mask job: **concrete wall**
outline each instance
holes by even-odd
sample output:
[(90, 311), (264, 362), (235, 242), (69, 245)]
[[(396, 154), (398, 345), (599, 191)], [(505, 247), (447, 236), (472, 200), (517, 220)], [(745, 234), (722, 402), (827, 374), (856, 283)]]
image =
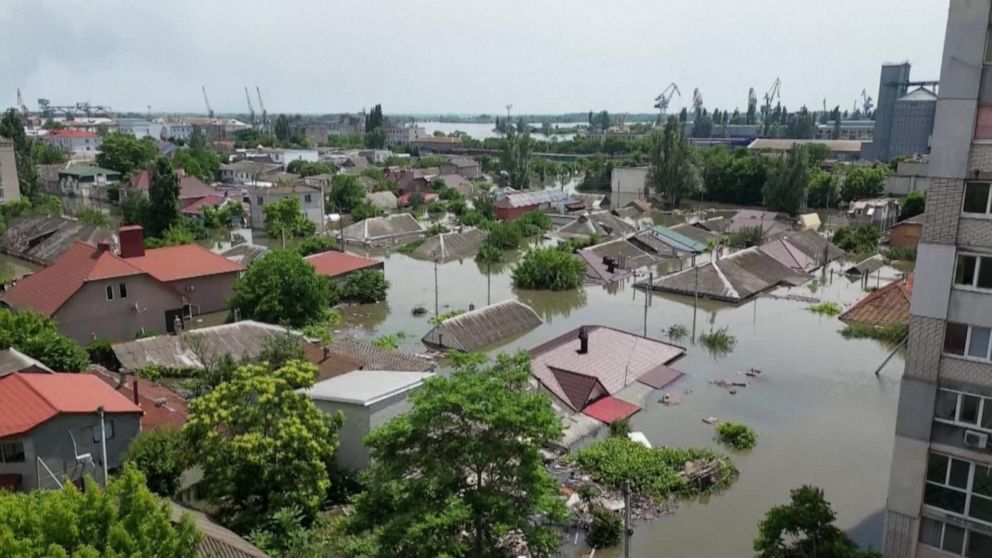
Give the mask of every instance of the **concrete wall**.
[(0, 145), (0, 203), (16, 201), (20, 198), (20, 194), (15, 154), (13, 144), (9, 142), (2, 142)]
[(364, 438), (372, 431), (400, 415), (409, 411), (412, 407), (408, 397), (408, 392), (404, 392), (378, 402), (368, 407), (352, 404), (319, 400), (314, 400), (317, 407), (327, 414), (334, 414), (340, 411), (344, 416), (344, 421), (338, 433), (340, 445), (335, 457), (336, 462), (342, 467), (351, 471), (367, 468), (371, 462), (370, 450), (364, 445)]
[(198, 313), (208, 313), (220, 311), (227, 308), (227, 300), (233, 295), (233, 283), (238, 278), (239, 272), (225, 273), (199, 277), (190, 279), (170, 282), (169, 286), (184, 294), (191, 304), (198, 307)]
[[(24, 463), (12, 464), (0, 464), (0, 474), (20, 474), (22, 478), (22, 490), (29, 491), (38, 488), (37, 464), (36, 457), (40, 457), (59, 479), (67, 477), (74, 482), (86, 474), (102, 482), (102, 450), (100, 442), (94, 442), (93, 427), (99, 432), (100, 424), (95, 409), (92, 415), (61, 415), (42, 424), (19, 440), (24, 441), (25, 457)], [(106, 416), (108, 434), (107, 445), (107, 456), (108, 468), (112, 471), (122, 465), (124, 455), (130, 443), (139, 432), (140, 428), (138, 414), (118, 414)], [(79, 454), (90, 453), (95, 466), (77, 467), (70, 430), (75, 438)], [(57, 488), (56, 482), (42, 469), (41, 488)], [(110, 433), (111, 423), (113, 430), (112, 438)]]
[(889, 157), (906, 156), (917, 154), (926, 154), (930, 152), (930, 141), (935, 115), (936, 101), (914, 101), (902, 100), (896, 102), (893, 117), (889, 151)]
[[(163, 285), (147, 275), (136, 275), (123, 278), (88, 282), (67, 301), (55, 314), (61, 332), (84, 345), (95, 339), (132, 340), (143, 327), (146, 331), (161, 333), (166, 331), (165, 311), (182, 308), (183, 302), (180, 293)], [(105, 288), (109, 285), (113, 286), (114, 298), (111, 302), (107, 300)], [(127, 297), (123, 299), (119, 296), (119, 283), (126, 283)]]
[(648, 171), (648, 167), (624, 167), (620, 168), (614, 168), (611, 175), (611, 207), (617, 208), (624, 207), (633, 201), (640, 199), (645, 199), (645, 190)]

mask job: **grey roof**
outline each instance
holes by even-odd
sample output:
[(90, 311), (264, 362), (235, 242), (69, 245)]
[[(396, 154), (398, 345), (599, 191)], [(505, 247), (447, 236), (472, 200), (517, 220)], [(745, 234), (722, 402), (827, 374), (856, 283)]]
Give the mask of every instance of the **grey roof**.
[[(656, 263), (657, 259), (626, 239), (616, 239), (580, 250), (578, 255), (586, 264), (586, 279), (595, 283), (611, 283), (633, 274), (634, 270)], [(607, 267), (603, 262), (604, 257), (613, 258), (619, 265), (612, 274)]]
[(651, 287), (655, 290), (690, 295), (694, 294), (698, 282), (698, 296), (731, 302), (741, 302), (781, 284), (798, 285), (808, 280), (809, 276), (795, 271), (775, 258), (755, 246), (729, 255), (717, 260), (699, 265), (658, 279)]
[(502, 342), (513, 336), (521, 334), (541, 324), (540, 318), (530, 307), (514, 299), (511, 299), (474, 310), (448, 319), (433, 328), (422, 340), (426, 344), (461, 351), (470, 352)]
[(484, 231), (477, 229), (470, 229), (460, 232), (456, 231), (429, 237), (413, 252), (413, 256), (425, 259), (432, 259), (436, 252), (442, 261), (472, 257), (477, 253), (486, 236)]
[(220, 168), (223, 171), (243, 172), (251, 174), (262, 174), (274, 172), (281, 170), (282, 166), (276, 163), (266, 163), (247, 160), (242, 160), (227, 164), (222, 164)]
[(567, 201), (570, 197), (569, 193), (561, 190), (553, 189), (545, 190), (523, 191), (508, 194), (503, 198), (497, 201), (498, 205), (511, 208), (524, 207), (532, 205), (561, 203)]
[(347, 241), (363, 243), (385, 243), (423, 235), (426, 231), (423, 225), (407, 212), (393, 215), (370, 218), (345, 227), (343, 233)]
[(14, 347), (0, 351), (0, 378), (14, 372), (52, 372), (52, 370), (39, 361), (16, 350)]
[(382, 209), (395, 210), (398, 206), (398, 200), (394, 193), (388, 191), (370, 192), (366, 194), (366, 200), (376, 208)]
[(251, 262), (265, 254), (269, 250), (266, 246), (255, 244), (243, 243), (232, 247), (220, 253), (224, 257), (246, 266)]
[(98, 227), (73, 218), (60, 216), (54, 217), (36, 215), (10, 219), (6, 229), (0, 237), (0, 251), (27, 260), (45, 265), (51, 264), (78, 240), (95, 244), (100, 241), (113, 240), (114, 236), (110, 230)]
[(352, 338), (336, 336), (329, 348), (331, 356), (339, 355), (359, 362), (361, 369), (366, 370), (408, 371), (422, 372), (432, 370), (435, 366), (433, 362), (409, 353), (378, 347), (368, 342)]
[(287, 328), (249, 320), (243, 321), (189, 331), (179, 335), (162, 335), (115, 344), (112, 349), (123, 367), (132, 370), (140, 370), (152, 365), (183, 369), (188, 368), (203, 368), (200, 359), (183, 343), (183, 339), (189, 336), (206, 336), (205, 344), (212, 355), (219, 357), (228, 354), (236, 361), (246, 357), (251, 358), (258, 355), (266, 341), (277, 335), (288, 332)]
[(936, 94), (922, 87), (919, 87), (896, 100), (899, 101), (916, 101), (935, 102), (938, 98)]
[(453, 165), (459, 168), (468, 168), (472, 167), (479, 166), (479, 163), (475, 160), (471, 158), (465, 157), (451, 157), (444, 163)]
[(183, 515), (188, 515), (194, 522), (198, 530), (203, 536), (197, 548), (197, 556), (201, 558), (267, 558), (267, 554), (233, 532), (214, 522), (204, 513), (186, 508), (174, 502), (170, 502), (170, 513), (172, 521), (178, 522)]
[(843, 256), (844, 252), (815, 231), (807, 229), (800, 231), (791, 231), (761, 245), (761, 250), (767, 253), (782, 263), (799, 272), (810, 272), (822, 266), (824, 261), (828, 262)]
[(845, 270), (845, 274), (849, 274), (853, 275), (867, 273), (871, 273), (883, 267), (885, 263), (883, 256), (879, 254), (875, 254), (850, 267)]
[(556, 235), (565, 238), (587, 237), (595, 234), (604, 239), (615, 238), (628, 235), (636, 231), (636, 227), (619, 217), (608, 211), (599, 211), (582, 215), (555, 231)]
[(720, 238), (720, 235), (704, 228), (686, 223), (679, 224), (669, 227), (670, 230), (681, 234), (691, 239), (704, 245), (708, 244), (710, 240), (714, 240)]
[(393, 396), (408, 392), (420, 386), (428, 379), (434, 376), (434, 373), (426, 372), (358, 370), (316, 383), (311, 387), (300, 391), (313, 399), (352, 404), (366, 407)]

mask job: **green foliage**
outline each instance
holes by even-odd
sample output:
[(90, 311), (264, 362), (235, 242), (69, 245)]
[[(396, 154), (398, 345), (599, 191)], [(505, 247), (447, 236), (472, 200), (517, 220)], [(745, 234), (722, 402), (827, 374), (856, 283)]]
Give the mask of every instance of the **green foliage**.
[(871, 225), (867, 224), (855, 228), (849, 227), (841, 227), (836, 230), (832, 238), (832, 242), (837, 246), (843, 250), (859, 254), (871, 253), (877, 250), (880, 237), (880, 232)]
[(235, 148), (253, 148), (260, 146), (272, 147), (279, 144), (279, 140), (274, 136), (270, 134), (266, 134), (260, 131), (252, 129), (235, 131)]
[(700, 189), (700, 177), (695, 162), (695, 153), (684, 133), (684, 128), (673, 116), (666, 124), (662, 134), (654, 134), (651, 139), (650, 158), (651, 164), (647, 179), (647, 187), (658, 195), (667, 207), (678, 207), (683, 197), (691, 195)]
[(674, 324), (668, 328), (666, 332), (670, 340), (677, 341), (683, 339), (689, 335), (689, 331), (687, 327), (681, 324)]
[(390, 285), (386, 279), (384, 273), (378, 270), (361, 270), (348, 274), (341, 289), (341, 296), (343, 300), (361, 303), (373, 303), (382, 301), (386, 299), (388, 289)]
[(819, 208), (833, 208), (837, 207), (841, 200), (838, 176), (815, 168), (810, 179), (807, 200), (808, 207)]
[(184, 436), (181, 430), (173, 428), (161, 428), (142, 432), (131, 441), (124, 461), (143, 474), (151, 491), (165, 498), (175, 497), (180, 486), (180, 477), (187, 465), (184, 454)]
[(562, 436), (562, 424), (548, 397), (527, 387), (531, 376), (528, 355), (521, 353), (511, 356), (502, 355), (491, 365), (480, 355), (468, 355), (457, 359), (451, 377), (433, 377), (411, 396), (413, 409), (370, 434), (365, 440), (372, 453), (372, 465), (365, 478), (365, 490), (354, 500), (354, 513), (343, 521), (347, 555), (431, 557), (438, 556), (498, 556), (504, 553), (500, 546), (504, 533), (518, 531), (534, 556), (547, 556), (559, 547), (555, 525), (565, 521), (568, 514), (558, 494), (558, 483), (544, 468), (540, 452), (543, 445)]
[(593, 509), (591, 526), (586, 538), (587, 544), (591, 547), (597, 549), (612, 547), (619, 544), (623, 536), (623, 521), (618, 513), (610, 510), (602, 506), (599, 506)]
[(715, 356), (724, 356), (732, 351), (737, 341), (737, 337), (729, 333), (728, 327), (723, 327), (700, 335), (700, 341), (707, 350)]
[(345, 174), (336, 174), (332, 179), (332, 191), (331, 189), (329, 204), (332, 209), (344, 213), (350, 213), (365, 202), (365, 190), (361, 183), (356, 176)]
[(221, 162), (220, 158), (212, 151), (204, 147), (197, 148), (185, 147), (176, 151), (172, 157), (172, 161), (174, 168), (182, 168), (187, 175), (197, 177), (207, 183), (215, 181), (220, 168)]
[(448, 227), (443, 224), (439, 223), (435, 223), (426, 230), (426, 234), (428, 237), (448, 233), (449, 231)]
[(305, 177), (319, 175), (323, 174), (332, 175), (336, 173), (338, 169), (329, 163), (323, 162), (312, 162), (299, 159), (290, 162), (287, 166), (287, 172)]
[(111, 370), (116, 370), (121, 366), (112, 348), (112, 343), (105, 339), (98, 339), (90, 342), (85, 348), (90, 362), (103, 366)]
[(33, 202), (43, 195), (42, 184), (35, 165), (38, 164), (33, 155), (32, 140), (26, 136), (23, 120), (19, 111), (13, 108), (9, 108), (0, 119), (0, 136), (11, 139), (14, 145), (15, 157), (15, 163), (20, 194)]
[(244, 218), (244, 207), (238, 202), (229, 200), (216, 205), (205, 205), (201, 206), (200, 210), (203, 226), (207, 229), (220, 229), (225, 230), (231, 227), (232, 220)]
[(699, 150), (702, 166), (702, 179), (705, 189), (705, 200), (740, 205), (758, 205), (762, 203), (762, 189), (773, 166), (772, 159), (763, 155), (755, 155), (748, 153), (744, 147), (731, 151), (721, 145), (713, 148)]
[(296, 246), (297, 253), (304, 257), (314, 254), (331, 250), (337, 248), (338, 244), (337, 240), (328, 236), (311, 236), (306, 238)]
[(89, 364), (88, 354), (81, 346), (71, 339), (59, 333), (55, 321), (29, 310), (15, 311), (0, 307), (0, 351), (12, 347), (27, 355), (38, 360), (54, 371), (63, 372), (83, 372)]
[(427, 206), (427, 212), (431, 219), (435, 220), (439, 218), (444, 216), (447, 212), (447, 208), (446, 204), (442, 201), (436, 200), (432, 200)]
[(429, 312), (426, 307), (422, 305), (418, 305), (411, 309), (411, 314), (414, 316), (421, 316), (425, 315)]
[(925, 211), (926, 198), (924, 193), (920, 192), (910, 192), (901, 202), (901, 211), (899, 217), (899, 221), (904, 220), (924, 213)]
[(877, 197), (883, 193), (885, 177), (890, 173), (887, 166), (883, 164), (877, 164), (870, 167), (858, 165), (849, 166), (843, 176), (841, 187), (841, 196), (843, 200), (848, 202), (859, 199)]
[(836, 316), (842, 313), (843, 309), (839, 304), (831, 301), (825, 301), (809, 307), (809, 310), (813, 313), (830, 316)]
[(871, 558), (881, 556), (876, 553), (859, 551), (856, 544), (840, 529), (833, 524), (837, 516), (826, 500), (822, 489), (807, 484), (790, 492), (790, 503), (771, 507), (759, 525), (759, 533), (754, 542), (753, 547), (759, 558), (786, 558), (812, 556), (823, 558)]
[(131, 135), (123, 133), (112, 133), (105, 136), (101, 143), (100, 152), (96, 157), (96, 163), (101, 167), (118, 171), (125, 180), (138, 173), (150, 165), (157, 157), (158, 151), (154, 143), (150, 138), (144, 139), (138, 139)]
[(796, 146), (786, 156), (779, 158), (763, 190), (764, 200), (766, 208), (771, 211), (784, 211), (795, 217), (805, 206), (807, 190), (810, 179), (810, 169), (808, 155), (804, 149)]
[(407, 334), (401, 331), (396, 333), (383, 335), (376, 338), (371, 343), (377, 347), (395, 350), (399, 348), (403, 340), (407, 339)]
[(100, 227), (108, 227), (110, 223), (108, 217), (100, 211), (91, 207), (82, 207), (75, 211), (73, 216), (80, 221), (89, 224)]
[(68, 155), (60, 149), (50, 145), (44, 141), (36, 140), (31, 143), (31, 151), (32, 159), (36, 165), (61, 164), (68, 162)]
[(195, 235), (188, 229), (181, 225), (173, 225), (166, 229), (160, 238), (148, 237), (144, 238), (144, 246), (148, 249), (189, 244), (195, 243), (196, 239)]
[(417, 168), (421, 168), (438, 167), (446, 161), (439, 156), (433, 155), (426, 155), (418, 158), (415, 165)]
[(425, 242), (425, 239), (421, 238), (407, 243), (403, 245), (396, 249), (397, 252), (404, 254), (411, 254)]
[(249, 365), (237, 368), (232, 379), (219, 385), (209, 393), (191, 402), (189, 420), (184, 428), (192, 462), (202, 466), (204, 477), (200, 485), (205, 496), (213, 501), (225, 523), (240, 532), (248, 532), (261, 526), (279, 510), (294, 508), (309, 521), (314, 517), (330, 486), (329, 471), (336, 448), (340, 416), (333, 417), (319, 410), (308, 396), (297, 390), (313, 385), (317, 368), (303, 361), (291, 361), (281, 368), (271, 371), (263, 366)]
[(513, 284), (518, 288), (559, 291), (579, 288), (582, 284), (585, 273), (585, 264), (570, 254), (552, 247), (530, 249), (512, 269)]
[(141, 222), (147, 235), (153, 237), (161, 237), (166, 230), (180, 222), (181, 214), (179, 199), (180, 190), (178, 177), (168, 159), (159, 157), (156, 161), (151, 173), (151, 179), (148, 196), (148, 206)]
[(511, 131), (501, 140), (499, 156), (500, 180), (503, 186), (508, 186), (518, 190), (527, 189), (530, 184), (530, 168), (529, 161), (532, 148), (531, 139), (528, 133), (515, 133)]
[(455, 309), (444, 312), (437, 316), (433, 317), (428, 320), (430, 324), (436, 326), (441, 324), (446, 320), (457, 316), (466, 312), (462, 309)]
[(523, 239), (522, 229), (512, 221), (494, 222), (490, 227), (485, 243), (500, 250), (513, 250), (519, 248)]
[(88, 558), (133, 556), (195, 558), (200, 536), (188, 515), (175, 525), (171, 520), (169, 504), (155, 496), (145, 485), (142, 473), (127, 465), (122, 474), (112, 479), (105, 491), (87, 477), (84, 493), (70, 482), (61, 490), (40, 490), (27, 493), (0, 492), (0, 556), (24, 558), (48, 558), (61, 557)]
[(269, 323), (282, 324), (297, 328), (323, 321), (328, 315), (332, 293), (329, 281), (324, 276), (317, 275), (312, 265), (295, 252), (290, 251), (274, 250), (251, 262), (242, 277), (236, 280), (233, 288), (234, 295), (229, 306), (240, 309), (243, 317)]
[(620, 419), (610, 423), (610, 435), (612, 436), (627, 437), (631, 430), (629, 419)]
[(307, 518), (296, 506), (275, 511), (263, 527), (253, 530), (249, 536), (250, 541), (273, 558), (326, 558), (325, 548), (329, 543), (329, 528), (323, 525), (327, 521), (320, 517), (307, 528)]
[(300, 199), (294, 195), (263, 206), (266, 231), (270, 238), (277, 239), (284, 235), (289, 238), (298, 237), (307, 237), (313, 235), (316, 230), (316, 225), (303, 214)]
[(575, 457), (580, 467), (597, 481), (614, 489), (621, 490), (628, 481), (633, 492), (645, 494), (653, 498), (664, 499), (672, 494), (689, 495), (698, 493), (699, 487), (681, 475), (686, 462), (702, 459), (715, 459), (719, 460), (717, 487), (726, 487), (736, 476), (737, 472), (730, 460), (708, 449), (648, 448), (625, 437), (609, 437), (579, 451)]
[(908, 324), (896, 324), (888, 326), (876, 326), (868, 324), (856, 323), (852, 323), (847, 325), (841, 332), (842, 336), (847, 339), (857, 339), (864, 338), (875, 339), (893, 345), (904, 341), (908, 334)]
[(535, 210), (525, 213), (513, 221), (511, 223), (520, 230), (521, 236), (526, 237), (533, 237), (553, 228), (549, 215), (541, 211)]
[(917, 256), (917, 250), (912, 247), (895, 246), (897, 247), (890, 247), (886, 253), (887, 257), (892, 260), (911, 261), (915, 261)]
[(380, 215), (381, 211), (365, 199), (364, 199), (351, 210), (352, 219), (356, 222), (375, 217)]
[(758, 435), (752, 428), (744, 424), (729, 422), (722, 422), (717, 425), (717, 436), (719, 441), (738, 450), (748, 450), (753, 448), (756, 444)]

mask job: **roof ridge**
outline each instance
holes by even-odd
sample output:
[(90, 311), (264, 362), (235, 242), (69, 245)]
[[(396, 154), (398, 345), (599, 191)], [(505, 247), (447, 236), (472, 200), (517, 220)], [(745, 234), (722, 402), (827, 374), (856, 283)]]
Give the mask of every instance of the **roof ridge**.
[(21, 376), (24, 374), (20, 372), (15, 372), (8, 375), (14, 377), (41, 399), (48, 407), (51, 412), (58, 415), (58, 410), (50, 400), (29, 382)]

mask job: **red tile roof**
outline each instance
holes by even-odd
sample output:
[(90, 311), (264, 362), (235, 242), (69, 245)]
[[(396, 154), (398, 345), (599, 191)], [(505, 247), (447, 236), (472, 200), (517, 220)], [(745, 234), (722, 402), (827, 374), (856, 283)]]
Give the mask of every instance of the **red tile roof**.
[(623, 400), (618, 399), (610, 396), (606, 396), (582, 409), (582, 413), (605, 423), (610, 424), (616, 421), (626, 419), (640, 410), (638, 406)]
[(213, 206), (218, 205), (224, 202), (225, 198), (222, 196), (213, 194), (197, 199), (185, 205), (182, 209), (182, 213), (187, 214), (196, 215), (200, 213), (203, 207), (208, 206)]
[(383, 267), (383, 262), (376, 260), (362, 257), (338, 251), (331, 250), (307, 256), (305, 260), (312, 264), (318, 274), (334, 277), (364, 269), (377, 269)]
[(662, 365), (644, 374), (638, 378), (638, 381), (656, 389), (661, 389), (676, 381), (684, 375), (681, 371)]
[(98, 137), (96, 133), (78, 129), (68, 129), (51, 130), (47, 135), (51, 137), (87, 138), (93, 138)]
[(109, 251), (78, 240), (72, 247), (67, 250), (50, 266), (21, 279), (4, 296), (4, 300), (12, 307), (18, 309), (30, 309), (50, 317), (76, 292), (88, 281), (143, 274), (142, 270), (138, 269)]
[(95, 414), (99, 407), (103, 407), (106, 413), (117, 414), (140, 414), (141, 410), (124, 396), (116, 392), (97, 377), (86, 374), (58, 373), (50, 374), (31, 374), (13, 373), (0, 379), (0, 438), (22, 434), (61, 414)]
[(239, 264), (212, 252), (197, 244), (187, 244), (146, 250), (144, 256), (128, 258), (124, 261), (138, 269), (147, 273), (162, 282), (169, 282), (183, 279), (241, 271), (243, 267)]
[(141, 426), (143, 430), (162, 428), (180, 428), (185, 425), (188, 418), (188, 408), (186, 400), (168, 388), (143, 379), (137, 379), (133, 377), (120, 384), (120, 375), (105, 369), (98, 368), (88, 372), (98, 378), (130, 401), (134, 402), (134, 383), (138, 383), (138, 405), (144, 412), (141, 418)]
[[(179, 196), (180, 200), (190, 200), (218, 194), (216, 190), (195, 176), (185, 175), (180, 177), (180, 192)], [(151, 172), (143, 169), (140, 173), (131, 178), (129, 187), (146, 192), (149, 190), (151, 182)]]
[(878, 326), (886, 326), (904, 324), (908, 325), (909, 321), (910, 303), (914, 280), (914, 276), (911, 272), (906, 279), (895, 281), (871, 293), (842, 314), (838, 319), (848, 323), (860, 323)]

